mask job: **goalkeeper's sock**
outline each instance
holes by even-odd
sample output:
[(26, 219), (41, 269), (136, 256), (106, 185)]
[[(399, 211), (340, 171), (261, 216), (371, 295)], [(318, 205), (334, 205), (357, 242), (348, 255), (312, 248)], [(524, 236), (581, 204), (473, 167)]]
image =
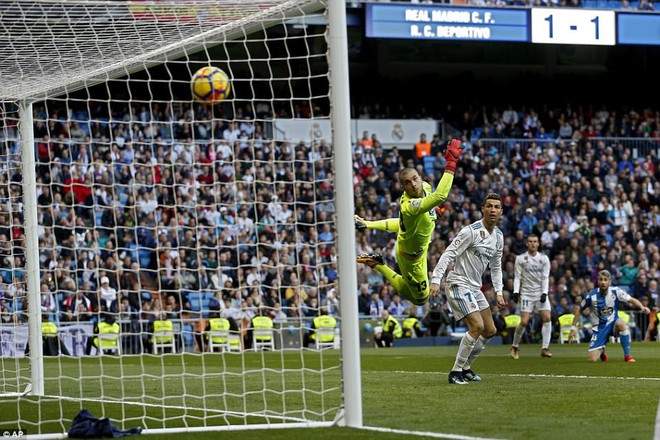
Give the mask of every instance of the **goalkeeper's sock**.
[(459, 347), (456, 357), (454, 367), (453, 365), (452, 371), (462, 371), (464, 367), (467, 362), (469, 357), (473, 350), (477, 341), (467, 331), (462, 338)]
[(398, 219), (385, 219), (383, 220), (369, 221), (365, 220), (364, 222), (368, 229), (372, 229), (383, 230), (391, 232), (399, 232), (399, 223)]
[(548, 348), (551, 341), (552, 325), (550, 322), (545, 322), (547, 323), (543, 323), (541, 331), (542, 337), (542, 348), (546, 349)]
[(631, 354), (631, 348), (630, 335), (628, 330), (624, 331), (626, 332), (621, 332), (619, 335), (620, 343), (623, 349), (625, 357), (626, 356), (630, 356)]
[(468, 358), (466, 363), (463, 367), (463, 369), (470, 369), (472, 365), (476, 359), (481, 353), (490, 340), (492, 338), (485, 338), (481, 335), (476, 342)]
[(515, 329), (512, 345), (514, 347), (519, 347), (522, 337), (525, 331), (525, 327), (523, 327), (520, 323)]

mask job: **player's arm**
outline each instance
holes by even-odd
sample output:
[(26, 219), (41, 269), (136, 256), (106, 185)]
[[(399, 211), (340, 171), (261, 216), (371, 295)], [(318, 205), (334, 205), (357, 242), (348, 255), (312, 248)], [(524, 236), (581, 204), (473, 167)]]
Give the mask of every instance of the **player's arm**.
[(455, 261), (457, 257), (463, 253), (469, 246), (472, 242), (472, 234), (469, 226), (463, 228), (443, 253), (436, 266), (433, 272), (431, 279), (430, 294), (434, 296), (438, 294), (440, 284), (449, 265)]
[(631, 297), (628, 301), (628, 304), (634, 305), (636, 308), (646, 314), (650, 314), (650, 309), (642, 304), (640, 301), (635, 298)]
[(540, 299), (541, 303), (545, 303), (549, 290), (549, 286), (550, 264), (549, 259), (546, 255), (543, 259), (543, 270), (541, 284), (541, 288), (542, 294)]
[(519, 299), (521, 283), (522, 267), (520, 256), (515, 258), (514, 269), (514, 276), (513, 289), (512, 300), (517, 303)]
[(445, 201), (452, 187), (454, 175), (458, 161), (462, 152), (461, 141), (457, 139), (453, 139), (448, 145), (444, 156), (446, 160), (445, 170), (441, 179), (434, 192), (423, 198), (417, 203), (410, 202), (411, 208), (408, 213), (412, 215), (418, 215), (421, 213), (427, 212), (441, 204)]
[(496, 229), (497, 239), (497, 250), (495, 254), (490, 260), (491, 278), (496, 294), (498, 307), (505, 307), (505, 302), (503, 296), (503, 283), (502, 264), (503, 242), (503, 237), (499, 229)]

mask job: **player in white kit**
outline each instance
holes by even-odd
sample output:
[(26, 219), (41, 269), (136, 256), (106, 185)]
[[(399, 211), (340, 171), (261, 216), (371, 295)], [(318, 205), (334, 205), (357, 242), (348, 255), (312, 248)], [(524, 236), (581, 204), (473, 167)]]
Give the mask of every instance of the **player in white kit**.
[(438, 294), (441, 283), (449, 266), (453, 263), (453, 269), (448, 272), (446, 283), (446, 297), (456, 320), (464, 320), (468, 329), (461, 341), (453, 368), (449, 375), (449, 383), (462, 385), (470, 381), (481, 381), (480, 377), (471, 370), (471, 366), (489, 341), (497, 332), (490, 309), (489, 303), (482, 291), (482, 276), (490, 265), (492, 283), (496, 292), (498, 306), (502, 308), (505, 304), (502, 294), (503, 287), (501, 261), (504, 243), (502, 231), (496, 226), (503, 211), (501, 199), (497, 193), (489, 193), (481, 205), (482, 219), (463, 228), (444, 252), (437, 264), (432, 275), (430, 291), (432, 296)]
[(530, 234), (527, 239), (527, 252), (517, 256), (515, 261), (513, 294), (512, 299), (517, 302), (520, 298), (520, 313), (521, 323), (516, 327), (510, 352), (510, 356), (514, 359), (519, 359), (519, 344), (529, 322), (531, 314), (537, 311), (542, 321), (542, 344), (541, 357), (552, 357), (549, 348), (552, 331), (550, 302), (548, 298), (550, 263), (548, 256), (538, 252), (539, 244), (539, 238), (534, 234)]

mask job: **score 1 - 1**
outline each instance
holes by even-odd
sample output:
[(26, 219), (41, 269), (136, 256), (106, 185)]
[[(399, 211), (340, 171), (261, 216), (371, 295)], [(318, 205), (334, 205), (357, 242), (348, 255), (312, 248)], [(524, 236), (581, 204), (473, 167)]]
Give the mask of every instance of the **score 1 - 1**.
[(615, 11), (595, 10), (585, 10), (538, 8), (531, 8), (531, 31), (533, 43), (566, 44), (595, 45), (615, 45)]

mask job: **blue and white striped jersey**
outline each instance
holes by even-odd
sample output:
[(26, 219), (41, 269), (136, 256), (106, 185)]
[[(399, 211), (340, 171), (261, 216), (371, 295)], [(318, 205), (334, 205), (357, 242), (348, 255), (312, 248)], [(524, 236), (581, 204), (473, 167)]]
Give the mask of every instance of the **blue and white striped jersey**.
[(623, 302), (627, 303), (631, 298), (629, 294), (623, 290), (617, 287), (609, 287), (607, 293), (603, 295), (599, 293), (599, 289), (597, 288), (588, 293), (581, 303), (581, 310), (591, 306), (590, 318), (591, 324), (603, 328), (607, 325), (612, 323), (618, 319), (619, 302)]

